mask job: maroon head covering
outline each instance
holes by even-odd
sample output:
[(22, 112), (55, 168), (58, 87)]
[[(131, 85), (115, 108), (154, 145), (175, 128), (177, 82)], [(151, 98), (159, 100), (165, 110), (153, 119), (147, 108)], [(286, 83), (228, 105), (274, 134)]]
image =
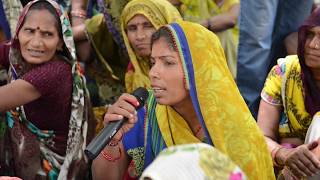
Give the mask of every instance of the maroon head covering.
[(306, 42), (307, 36), (308, 31), (312, 28), (316, 26), (320, 26), (320, 8), (316, 8), (313, 12), (304, 22), (302, 26), (300, 26), (298, 33), (298, 55), (302, 73), (302, 80), (305, 93), (304, 101), (305, 107), (308, 113), (312, 116), (318, 111), (320, 111), (320, 89), (316, 86), (314, 77), (313, 76), (311, 70), (307, 67), (305, 63), (304, 52), (305, 51), (304, 47)]

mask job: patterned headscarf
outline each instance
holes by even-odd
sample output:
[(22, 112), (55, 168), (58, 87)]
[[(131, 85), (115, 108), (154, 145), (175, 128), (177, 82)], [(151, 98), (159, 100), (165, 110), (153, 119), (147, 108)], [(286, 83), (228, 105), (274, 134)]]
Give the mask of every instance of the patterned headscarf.
[(73, 83), (72, 99), (71, 108), (71, 116), (69, 122), (69, 130), (68, 134), (67, 147), (65, 159), (63, 163), (60, 168), (59, 178), (66, 178), (68, 173), (69, 166), (70, 166), (72, 161), (80, 159), (84, 157), (83, 151), (85, 147), (86, 143), (87, 127), (87, 119), (86, 117), (87, 105), (85, 102), (85, 97), (88, 96), (87, 91), (85, 85), (85, 81), (80, 71), (79, 66), (76, 60), (75, 47), (74, 43), (71, 29), (71, 25), (67, 15), (67, 12), (53, 0), (35, 0), (28, 3), (24, 8), (19, 19), (15, 35), (11, 42), (11, 46), (9, 54), (10, 67), (9, 72), (9, 77), (11, 81), (18, 78), (25, 73), (25, 69), (27, 64), (23, 59), (20, 51), (20, 47), (18, 38), (18, 34), (24, 22), (26, 16), (31, 6), (36, 3), (40, 1), (44, 1), (48, 2), (53, 6), (56, 11), (57, 15), (61, 20), (57, 23), (61, 23), (61, 30), (64, 44), (62, 53), (64, 56), (66, 61), (70, 64), (72, 69)]
[(305, 91), (305, 95), (304, 99), (305, 107), (308, 113), (312, 116), (317, 112), (320, 111), (320, 90), (316, 85), (311, 70), (306, 66), (305, 61), (304, 53), (305, 49), (304, 49), (307, 37), (307, 34), (310, 29), (317, 26), (320, 26), (320, 8), (317, 8), (305, 21), (301, 27), (299, 28), (298, 35), (298, 53), (299, 61), (301, 66), (302, 74), (302, 78), (303, 86)]
[(245, 180), (246, 177), (242, 170), (224, 154), (219, 151), (215, 148), (209, 145), (202, 143), (196, 143), (194, 144), (190, 144), (173, 146), (166, 149), (162, 151), (146, 170), (145, 170), (140, 178), (142, 180), (147, 177), (153, 180), (165, 180), (169, 179), (182, 180), (212, 180), (216, 179), (223, 180)]
[[(186, 81), (186, 87), (189, 91), (193, 106), (209, 144), (213, 144), (217, 149), (224, 153), (243, 170), (249, 179), (274, 179), (273, 167), (270, 154), (268, 150), (263, 136), (240, 94), (227, 66), (223, 50), (216, 35), (202, 26), (198, 24), (185, 21), (180, 21), (166, 26), (171, 33), (180, 56)], [(179, 114), (174, 111), (171, 107), (157, 104), (156, 109), (156, 118), (164, 140), (167, 146), (190, 143), (199, 141), (192, 133), (188, 125)]]
[(126, 74), (125, 81), (126, 87), (128, 92), (132, 92), (135, 89), (139, 87), (150, 87), (150, 81), (148, 77), (149, 69), (149, 59), (143, 59), (137, 56), (136, 55), (131, 47), (127, 36), (126, 29), (127, 24), (135, 15), (140, 14), (145, 16), (152, 24), (156, 29), (163, 25), (182, 19), (177, 9), (171, 4), (166, 0), (132, 0), (127, 4), (122, 13), (121, 20), (121, 29), (124, 40), (130, 59), (130, 63), (128, 68), (128, 72)]

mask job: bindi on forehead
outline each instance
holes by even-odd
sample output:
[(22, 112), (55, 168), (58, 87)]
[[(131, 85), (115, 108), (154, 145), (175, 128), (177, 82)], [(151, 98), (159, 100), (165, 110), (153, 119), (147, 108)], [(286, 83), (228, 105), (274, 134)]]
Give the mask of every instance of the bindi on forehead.
[(49, 28), (37, 26), (27, 26), (29, 25), (25, 26), (25, 28), (38, 31), (42, 32), (51, 31), (54, 29), (50, 28)]

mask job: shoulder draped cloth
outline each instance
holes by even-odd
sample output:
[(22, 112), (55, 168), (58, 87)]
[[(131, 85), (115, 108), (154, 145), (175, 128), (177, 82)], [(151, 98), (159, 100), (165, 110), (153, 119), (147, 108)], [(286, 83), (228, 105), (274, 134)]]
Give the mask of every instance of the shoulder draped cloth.
[[(70, 23), (67, 15), (67, 11), (64, 11), (62, 6), (52, 0), (35, 0), (28, 3), (24, 8), (20, 16), (17, 26), (16, 33), (11, 42), (11, 46), (9, 54), (10, 67), (9, 68), (9, 82), (13, 81), (18, 78), (26, 72), (27, 63), (23, 59), (20, 51), (20, 47), (18, 38), (18, 34), (23, 24), (25, 18), (31, 6), (40, 1), (46, 1), (52, 5), (56, 12), (60, 20), (62, 31), (62, 38), (64, 45), (61, 54), (64, 58), (62, 58), (71, 65), (73, 81), (72, 90), (71, 114), (69, 122), (69, 127), (67, 143), (66, 155), (62, 157), (53, 152), (47, 144), (51, 144), (42, 139), (41, 135), (46, 136), (50, 136), (50, 131), (41, 131), (41, 133), (35, 134), (39, 141), (41, 154), (41, 158), (48, 161), (52, 167), (52, 172), (56, 177), (52, 179), (66, 179), (67, 177), (71, 179), (75, 178), (72, 170), (81, 167), (79, 163), (85, 159), (84, 154), (84, 150), (86, 146), (88, 123), (88, 93), (85, 84), (85, 80), (80, 71), (80, 67), (77, 62), (76, 58), (75, 47)], [(22, 106), (16, 109), (18, 110), (11, 114), (18, 113), (19, 118), (23, 125), (27, 124), (29, 126), (26, 122), (31, 122), (27, 120)], [(27, 128), (31, 131), (37, 129), (37, 127)], [(27, 149), (20, 149), (23, 153)], [(21, 123), (16, 120), (15, 123)], [(49, 177), (51, 172), (47, 173)], [(42, 161), (37, 162), (42, 164)], [(31, 173), (30, 171), (25, 173)]]
[(291, 55), (284, 58), (280, 58), (277, 65), (274, 66), (270, 71), (261, 94), (261, 98), (266, 102), (272, 105), (281, 106), (285, 109), (283, 115), (280, 120), (279, 129), (279, 136), (283, 138), (288, 137), (298, 137), (304, 140), (308, 129), (312, 120), (312, 116), (307, 112), (304, 101), (304, 96), (305, 90), (303, 86), (302, 75), (301, 67), (299, 61), (299, 57), (296, 55)]
[[(179, 52), (185, 76), (185, 85), (188, 90), (192, 100), (192, 103), (206, 137), (204, 140), (226, 155), (236, 164), (241, 168), (249, 179), (275, 179), (271, 157), (263, 136), (239, 92), (226, 63), (224, 53), (217, 36), (210, 31), (198, 24), (184, 21), (178, 21), (177, 23), (173, 23), (166, 26), (170, 31)], [(182, 144), (198, 143), (201, 141), (193, 135), (192, 131), (186, 122), (172, 107), (164, 105), (157, 104), (154, 96), (150, 92), (147, 108), (147, 115), (142, 119), (144, 112), (138, 112), (139, 120), (135, 127), (126, 134), (124, 138), (124, 145), (128, 153), (133, 159), (137, 174), (141, 173), (144, 168), (149, 165), (158, 154), (166, 147)]]
[[(244, 171), (249, 179), (274, 179), (273, 167), (270, 154), (268, 150), (263, 136), (240, 94), (226, 64), (224, 53), (217, 36), (200, 25), (188, 22), (179, 22), (167, 26), (172, 33), (179, 51), (181, 60), (183, 65), (186, 82), (186, 88), (189, 90), (193, 105), (207, 137), (209, 144), (213, 144), (217, 149), (226, 154)], [(173, 129), (171, 133), (167, 127), (168, 123), (172, 127), (184, 126), (184, 129), (189, 129), (184, 121), (179, 121), (179, 115), (172, 110), (174, 109), (161, 105), (157, 105), (156, 110), (157, 118), (160, 129), (167, 146), (171, 146), (173, 138), (176, 144), (185, 143), (186, 139), (190, 136), (190, 132), (177, 131)], [(172, 116), (169, 120), (166, 118)]]

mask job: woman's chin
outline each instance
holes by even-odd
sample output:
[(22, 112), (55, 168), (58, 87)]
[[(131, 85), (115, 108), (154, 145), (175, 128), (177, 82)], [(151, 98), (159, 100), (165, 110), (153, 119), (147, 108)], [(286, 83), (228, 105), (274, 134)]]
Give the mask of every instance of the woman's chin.
[(157, 98), (156, 96), (156, 100), (157, 104), (164, 105), (169, 105), (163, 98), (159, 97)]

